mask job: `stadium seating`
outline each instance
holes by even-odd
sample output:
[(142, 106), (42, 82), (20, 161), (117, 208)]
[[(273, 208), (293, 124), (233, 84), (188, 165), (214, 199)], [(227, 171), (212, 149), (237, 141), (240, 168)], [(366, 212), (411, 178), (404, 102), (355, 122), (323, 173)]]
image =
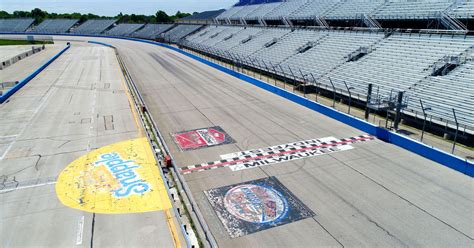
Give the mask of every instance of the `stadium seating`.
[(167, 41), (173, 42), (177, 42), (179, 41), (190, 34), (195, 32), (204, 26), (202, 25), (188, 25), (184, 24), (182, 25), (178, 25), (164, 33), (160, 34), (160, 37)]
[(315, 32), (311, 30), (297, 30), (290, 32), (276, 41), (277, 42), (270, 46), (266, 45), (261, 49), (257, 52), (249, 56), (254, 59), (258, 59), (272, 63), (273, 65), (277, 65), (281, 63), (285, 60), (289, 58), (297, 53), (297, 49), (301, 47), (310, 42), (316, 42), (324, 36), (324, 32)]
[(271, 3), (259, 5), (260, 7), (257, 8), (253, 11), (244, 17), (245, 20), (258, 20), (264, 17), (264, 16), (272, 11), (284, 3), (276, 2), (278, 3)]
[(222, 40), (216, 43), (213, 47), (222, 51), (228, 51), (233, 48), (241, 44), (243, 40), (248, 41), (252, 38), (258, 36), (258, 34), (262, 32), (262, 28), (250, 27), (245, 27), (247, 28), (240, 29), (236, 29), (237, 32), (233, 33), (232, 37), (229, 38), (225, 40)]
[(105, 32), (106, 35), (115, 36), (129, 36), (134, 32), (138, 30), (144, 26), (144, 24), (131, 24), (121, 23), (123, 24), (119, 24), (113, 28)]
[[(220, 15), (215, 18), (218, 20), (225, 21), (229, 18), (231, 17), (244, 8), (245, 7), (239, 6), (235, 6), (237, 7), (233, 7), (220, 14)], [(257, 6), (256, 4), (255, 6)]]
[(75, 19), (47, 19), (42, 22), (32, 30), (32, 32), (37, 33), (65, 33), (75, 25), (79, 20)]
[(185, 17), (178, 20), (180, 22), (184, 22), (203, 21), (212, 21), (226, 10), (222, 9), (221, 10), (207, 11), (191, 15), (192, 16)]
[(439, 13), (445, 10), (454, 3), (451, 1), (445, 0), (429, 1), (431, 2), (423, 1), (395, 1), (391, 0), (381, 7), (373, 16), (378, 19), (414, 19), (435, 18), (439, 17)]
[(330, 11), (324, 14), (325, 19), (334, 19), (338, 20), (343, 19), (360, 19), (365, 15), (369, 15), (374, 12), (378, 8), (384, 5), (385, 0), (349, 0), (340, 2), (337, 6)]
[(302, 6), (306, 5), (307, 1), (305, 0), (297, 0), (299, 1), (294, 1), (284, 2), (266, 14), (263, 18), (267, 20), (276, 20), (281, 19), (288, 16), (290, 14), (296, 10), (300, 9)]
[[(318, 44), (306, 52), (302, 53), (298, 53), (282, 63), (282, 68), (285, 70), (291, 67), (294, 71), (299, 70), (309, 79), (318, 78), (328, 73), (333, 69), (340, 65), (346, 63), (348, 59), (348, 55), (362, 47), (366, 47), (368, 48), (372, 46), (383, 38), (385, 34), (378, 32), (361, 32), (328, 31), (322, 32), (325, 37), (319, 40)], [(297, 76), (300, 76), (299, 71)]]
[(117, 20), (110, 19), (106, 19), (104, 20), (89, 20), (82, 24), (80, 26), (73, 30), (71, 30), (71, 33), (84, 34), (100, 34), (106, 30), (114, 24)]
[(234, 21), (239, 21), (243, 19), (246, 16), (253, 12), (257, 9), (261, 7), (261, 5), (251, 5), (243, 7), (238, 7), (236, 8), (241, 8), (236, 13), (229, 17), (229, 20)]
[[(474, 130), (474, 114), (471, 109), (474, 103), (473, 74), (474, 65), (472, 55), (474, 48), (474, 38), (469, 36), (430, 34), (409, 34), (397, 33), (387, 36), (382, 32), (371, 31), (321, 30), (257, 27), (219, 26), (209, 26), (186, 38), (185, 45), (226, 58), (239, 59), (242, 63), (291, 78), (295, 76), (300, 80), (304, 79), (321, 87), (332, 91), (332, 81), (338, 93), (347, 94), (346, 82), (353, 96), (365, 101), (369, 82), (374, 85), (377, 99), (395, 96), (398, 91), (405, 91), (409, 101), (405, 113), (420, 116), (419, 100), (421, 99), (432, 108), (431, 117), (443, 121), (453, 121), (452, 108), (456, 109), (460, 121)], [(432, 76), (434, 65), (447, 55), (457, 56), (462, 54), (468, 55), (467, 62), (444, 76)], [(363, 55), (354, 60), (350, 59), (353, 54), (358, 55), (364, 51)]]
[(25, 19), (0, 19), (0, 32), (24, 32), (33, 24), (34, 20), (35, 19), (29, 18)]
[(313, 19), (317, 16), (324, 16), (324, 14), (334, 8), (338, 3), (338, 1), (324, 0), (314, 0), (307, 3), (288, 15), (289, 18), (293, 20), (309, 19)]
[(174, 26), (174, 24), (147, 24), (145, 27), (133, 33), (132, 36), (138, 38), (150, 39), (154, 39), (156, 38), (162, 33), (168, 30)]
[(451, 15), (456, 18), (467, 19), (474, 19), (474, 0), (463, 0), (461, 4), (455, 8), (453, 8), (450, 12)]

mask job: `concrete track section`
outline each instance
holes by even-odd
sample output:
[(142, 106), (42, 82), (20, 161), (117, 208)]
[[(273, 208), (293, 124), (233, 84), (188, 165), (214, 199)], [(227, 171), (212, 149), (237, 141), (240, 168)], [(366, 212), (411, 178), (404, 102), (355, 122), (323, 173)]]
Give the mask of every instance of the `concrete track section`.
[(168, 224), (166, 215), (162, 212), (154, 212), (134, 214), (106, 215), (89, 213), (69, 208), (61, 204), (56, 195), (55, 186), (58, 175), (69, 163), (89, 152), (107, 145), (139, 137), (138, 124), (132, 113), (118, 62), (112, 49), (100, 46), (83, 43), (73, 43), (71, 48), (11, 98), (9, 102), (0, 105), (0, 200), (1, 204), (0, 217), (0, 247), (173, 247), (174, 243)]
[[(52, 57), (59, 52), (64, 48), (66, 44), (62, 42), (59, 42), (53, 45), (45, 45), (46, 49), (36, 54), (31, 55), (2, 70), (0, 77), (0, 82), (11, 82), (18, 81), (25, 78), (33, 72)], [(31, 49), (31, 46), (28, 47)]]
[[(235, 171), (225, 167), (184, 175), (219, 245), (223, 247), (257, 247), (358, 246), (389, 246), (468, 247), (473, 245), (473, 223), (474, 185), (472, 179), (400, 148), (377, 140), (353, 144), (351, 149), (288, 162)], [(151, 112), (163, 134), (178, 164), (184, 167), (219, 160), (223, 154), (284, 144), (304, 140), (328, 137), (345, 138), (363, 135), (360, 131), (326, 117), (213, 69), (177, 53), (159, 47), (126, 41), (109, 41), (117, 46), (139, 87)], [(239, 221), (241, 235), (231, 236), (233, 231), (226, 222), (226, 215), (210, 201), (208, 194), (211, 190), (264, 178), (274, 177), (315, 214), (311, 217), (270, 228), (264, 223), (248, 225)], [(171, 134), (178, 132), (214, 126), (220, 126), (236, 143), (197, 150), (181, 151), (175, 143)], [(246, 213), (253, 213), (248, 209), (242, 210)], [(251, 231), (260, 228), (258, 232)]]

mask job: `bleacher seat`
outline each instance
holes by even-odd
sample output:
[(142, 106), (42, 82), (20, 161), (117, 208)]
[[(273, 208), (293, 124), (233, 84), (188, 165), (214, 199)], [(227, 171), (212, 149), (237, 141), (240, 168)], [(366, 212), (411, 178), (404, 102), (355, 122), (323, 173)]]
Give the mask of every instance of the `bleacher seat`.
[(440, 13), (447, 9), (447, 8), (453, 4), (453, 1), (447, 0), (441, 0), (429, 1), (425, 0), (409, 1), (396, 1), (392, 0), (387, 2), (379, 9), (372, 15), (378, 19), (417, 19), (434, 18), (438, 18)]
[(65, 33), (75, 25), (79, 20), (75, 19), (47, 19), (42, 22), (31, 31), (31, 32), (38, 33)]
[(108, 19), (101, 19), (99, 20), (89, 20), (82, 24), (78, 27), (73, 30), (71, 30), (71, 33), (82, 34), (100, 34), (102, 33), (113, 25), (118, 20)]
[(258, 8), (257, 8), (244, 17), (245, 20), (258, 20), (264, 17), (264, 16), (272, 11), (283, 3), (279, 2), (275, 3), (260, 4)]
[(280, 20), (285, 17), (287, 17), (293, 12), (299, 9), (303, 6), (307, 4), (307, 0), (300, 0), (296, 1), (292, 1), (284, 2), (263, 16), (264, 19), (269, 20)]
[(179, 42), (180, 40), (194, 32), (203, 27), (203, 25), (193, 25), (181, 24), (183, 25), (178, 25), (164, 33), (161, 34), (160, 37), (168, 41), (175, 42)]
[(300, 8), (289, 14), (289, 18), (293, 20), (309, 19), (313, 19), (317, 16), (322, 16), (329, 11), (335, 7), (339, 2), (340, 1), (332, 0), (313, 0), (311, 1), (310, 1), (306, 4), (300, 7)]
[(162, 33), (168, 30), (174, 26), (174, 24), (147, 24), (145, 27), (137, 31), (132, 34), (133, 37), (148, 39), (155, 39)]
[(474, 0), (464, 0), (460, 5), (454, 8), (450, 11), (450, 15), (451, 15), (456, 18), (465, 19), (474, 19)]
[(123, 24), (119, 24), (113, 28), (105, 32), (106, 35), (115, 36), (129, 36), (134, 32), (138, 30), (144, 26), (144, 24), (131, 24), (121, 23)]
[(385, 0), (348, 0), (346, 1), (342, 1), (329, 12), (325, 13), (324, 17), (327, 19), (360, 19), (365, 15), (369, 15), (373, 13), (377, 9), (384, 5)]
[(23, 19), (0, 19), (0, 32), (24, 32), (33, 24), (34, 20), (35, 19), (30, 18), (27, 18)]
[(230, 20), (235, 21), (239, 21), (257, 9), (261, 7), (261, 5), (247, 5), (249, 6), (238, 7), (236, 7), (241, 9), (235, 13), (231, 16), (229, 18)]

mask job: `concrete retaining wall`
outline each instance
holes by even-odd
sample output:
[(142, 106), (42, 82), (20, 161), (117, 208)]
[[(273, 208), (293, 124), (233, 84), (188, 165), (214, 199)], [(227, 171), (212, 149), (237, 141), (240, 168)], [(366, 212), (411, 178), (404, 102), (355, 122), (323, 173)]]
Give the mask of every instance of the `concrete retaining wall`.
[(46, 48), (41, 46), (39, 47), (32, 47), (32, 49), (28, 51), (22, 53), (4, 61), (1, 61), (0, 64), (0, 70), (2, 70), (5, 68), (10, 66), (23, 59), (36, 53), (40, 52)]

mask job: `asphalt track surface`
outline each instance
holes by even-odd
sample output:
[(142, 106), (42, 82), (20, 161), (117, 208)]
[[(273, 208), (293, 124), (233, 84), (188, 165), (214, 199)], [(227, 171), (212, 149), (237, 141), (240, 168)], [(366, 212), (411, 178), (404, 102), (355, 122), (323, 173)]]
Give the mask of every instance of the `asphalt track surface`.
[[(384, 246), (467, 247), (474, 246), (474, 218), (473, 214), (474, 196), (474, 185), (471, 178), (397, 147), (378, 140), (353, 144), (354, 149), (310, 158), (233, 172), (228, 167), (188, 174), (185, 178), (219, 246), (224, 247), (256, 247), (363, 246), (367, 247)], [(183, 167), (217, 160), (223, 154), (271, 146), (303, 140), (327, 137), (346, 138), (365, 134), (358, 130), (286, 100), (165, 48), (130, 41), (94, 38), (66, 38), (71, 39), (105, 41), (117, 47), (146, 102), (178, 165)], [(315, 213), (314, 217), (236, 238), (230, 237), (204, 194), (206, 190), (262, 178), (274, 176), (298, 198)], [(233, 144), (199, 150), (181, 152), (173, 141), (170, 133), (212, 126), (220, 126), (237, 141)], [(39, 223), (46, 221), (47, 217), (31, 216), (30, 222)], [(111, 221), (102, 223), (115, 226), (114, 222), (128, 222), (118, 217)], [(15, 198), (22, 202), (33, 196), (34, 192), (24, 196)], [(96, 237), (109, 240), (113, 237), (100, 234)], [(10, 235), (21, 230), (1, 230)], [(39, 226), (30, 226), (30, 230), (38, 232)], [(127, 234), (122, 234), (121, 239), (127, 239)], [(15, 208), (16, 204), (12, 201), (11, 208)], [(75, 213), (74, 219), (78, 219), (79, 214)], [(35, 172), (31, 169), (24, 174)], [(49, 197), (53, 197), (50, 187)]]
[[(234, 172), (226, 168), (189, 174), (185, 177), (219, 245), (223, 247), (257, 247), (334, 246), (395, 246), (464, 247), (474, 245), (474, 217), (472, 213), (474, 202), (474, 185), (472, 179), (393, 145), (377, 140), (353, 145), (356, 149), (296, 161)], [(251, 85), (170, 50), (150, 45), (127, 41), (108, 41), (119, 49), (155, 120), (179, 165), (185, 166), (218, 160), (222, 154), (288, 143), (302, 140), (332, 136), (342, 138), (362, 135), (362, 132)], [(270, 229), (231, 240), (202, 191), (261, 178), (275, 176), (303, 202), (316, 213), (315, 217)], [(219, 125), (236, 140), (236, 144), (193, 151), (181, 152), (173, 142), (170, 133)]]
[[(101, 46), (75, 42), (71, 48), (0, 107), (0, 204), (0, 247), (172, 247), (173, 243), (164, 212), (117, 215), (92, 214), (69, 208), (61, 204), (56, 195), (55, 184), (58, 175), (68, 164), (91, 150), (114, 143), (139, 137), (139, 130), (133, 117), (123, 83), (121, 72), (115, 55), (112, 49)], [(43, 64), (42, 57), (38, 54), (31, 57), (32, 61), (21, 61), (11, 67), (17, 70), (29, 70), (31, 64)], [(105, 123), (106, 116), (114, 116), (112, 125)], [(61, 42), (54, 46), (65, 47), (65, 43)], [(53, 50), (48, 48), (44, 53)]]

